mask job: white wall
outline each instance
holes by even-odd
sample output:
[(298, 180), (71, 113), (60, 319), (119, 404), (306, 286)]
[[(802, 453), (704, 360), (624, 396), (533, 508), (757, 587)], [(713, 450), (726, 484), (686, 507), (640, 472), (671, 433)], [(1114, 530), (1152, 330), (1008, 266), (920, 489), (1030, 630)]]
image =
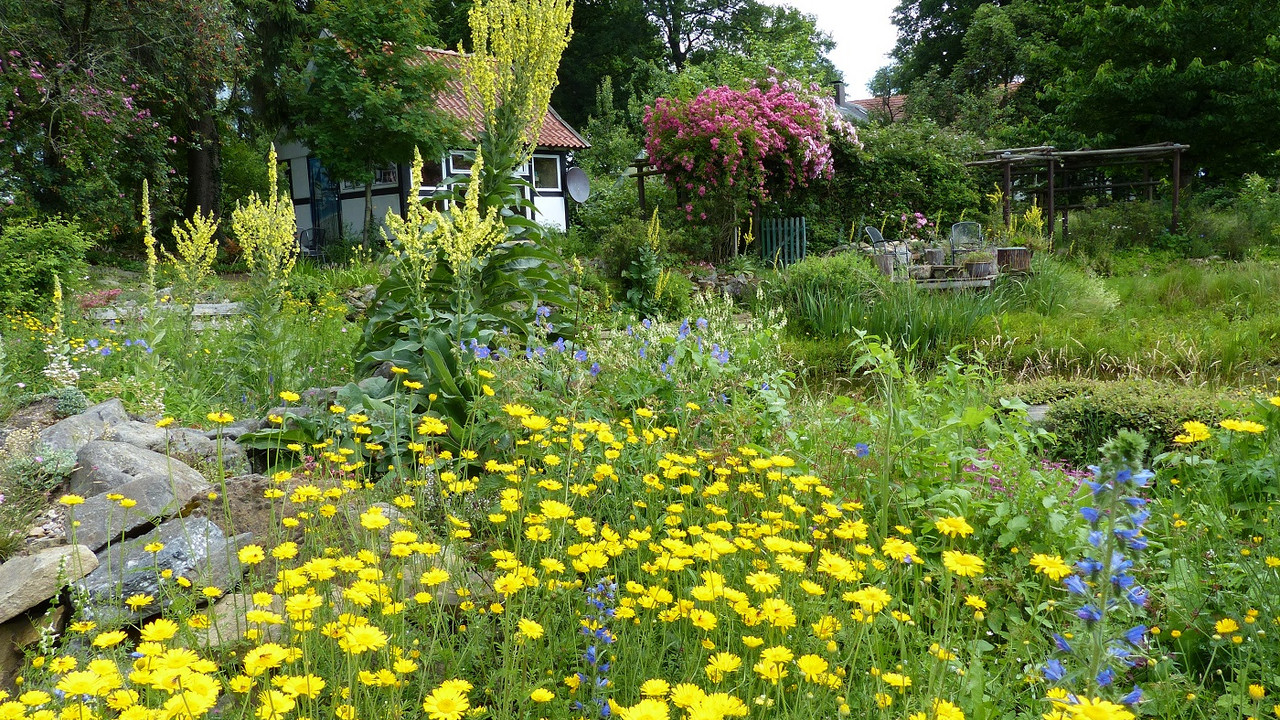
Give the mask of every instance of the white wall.
[(534, 203), (538, 213), (534, 220), (545, 227), (564, 230), (567, 225), (565, 198), (558, 196), (541, 197), (535, 196)]
[(310, 186), (309, 175), (306, 157), (290, 160), (290, 167), (293, 199), (306, 199), (310, 197)]

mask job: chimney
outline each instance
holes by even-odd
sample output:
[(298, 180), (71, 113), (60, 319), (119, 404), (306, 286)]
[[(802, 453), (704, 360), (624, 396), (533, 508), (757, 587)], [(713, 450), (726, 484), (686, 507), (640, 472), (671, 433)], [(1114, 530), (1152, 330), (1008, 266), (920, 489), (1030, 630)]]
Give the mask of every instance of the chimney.
[(837, 107), (841, 107), (845, 105), (845, 83), (842, 81), (837, 81), (833, 83), (834, 89), (834, 99)]

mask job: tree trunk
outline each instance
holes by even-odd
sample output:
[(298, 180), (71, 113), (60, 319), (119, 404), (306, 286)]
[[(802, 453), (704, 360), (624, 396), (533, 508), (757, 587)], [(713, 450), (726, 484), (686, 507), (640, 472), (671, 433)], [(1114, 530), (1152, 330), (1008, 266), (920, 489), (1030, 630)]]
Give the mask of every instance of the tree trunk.
[(368, 250), (371, 246), (372, 241), (371, 236), (373, 229), (372, 185), (372, 170), (370, 176), (366, 179), (365, 188), (365, 214), (362, 244), (364, 249)]
[(188, 217), (198, 213), (211, 213), (216, 217), (221, 217), (221, 140), (216, 114), (216, 98), (212, 88), (202, 88), (197, 95), (198, 106), (195, 110), (195, 116), (189, 119), (190, 139), (187, 154), (187, 198), (185, 210)]

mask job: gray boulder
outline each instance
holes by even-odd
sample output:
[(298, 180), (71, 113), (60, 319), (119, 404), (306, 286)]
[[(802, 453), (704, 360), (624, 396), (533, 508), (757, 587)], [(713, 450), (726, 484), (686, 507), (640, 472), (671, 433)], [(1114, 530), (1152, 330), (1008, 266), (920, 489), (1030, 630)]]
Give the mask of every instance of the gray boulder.
[[(204, 431), (186, 428), (158, 428), (154, 424), (132, 421), (110, 427), (103, 439), (130, 444), (158, 453), (181, 457), (187, 460), (198, 460), (213, 465), (217, 464), (219, 449), (215, 433), (211, 436)], [(229, 437), (231, 433), (225, 433), (220, 453), (225, 467), (238, 467), (244, 465), (246, 458), (245, 451)]]
[(15, 679), (21, 674), (25, 665), (27, 649), (38, 642), (42, 636), (42, 628), (61, 628), (65, 614), (65, 607), (58, 606), (50, 609), (43, 618), (36, 620), (23, 615), (0, 624), (0, 688), (13, 688)]
[[(242, 639), (251, 626), (247, 621), (245, 615), (247, 611), (256, 607), (252, 601), (252, 595), (245, 593), (232, 593), (222, 597), (212, 606), (212, 621), (209, 627), (204, 629), (197, 629), (195, 633), (200, 645), (213, 646), (235, 643)], [(257, 642), (278, 641), (282, 633), (282, 625), (261, 625), (256, 627), (263, 632)], [(285, 613), (284, 599), (277, 595), (272, 597), (272, 602), (265, 609), (281, 615)]]
[(29, 555), (12, 558), (0, 566), (0, 623), (9, 620), (55, 596), (63, 585), (92, 573), (98, 565), (98, 560), (87, 546), (63, 546), (48, 549)]
[[(224, 590), (230, 588), (241, 576), (241, 567), (237, 555), (238, 549), (251, 540), (250, 533), (229, 538), (214, 524), (205, 518), (181, 518), (168, 521), (143, 536), (112, 546), (98, 554), (98, 568), (76, 583), (89, 599), (89, 607), (84, 609), (87, 616), (105, 621), (118, 620), (135, 620), (155, 612), (166, 604), (159, 590), (160, 572), (171, 570), (174, 578), (185, 577), (198, 587), (215, 586)], [(156, 600), (138, 613), (123, 604), (123, 599), (138, 594), (153, 596)], [(164, 545), (156, 554), (145, 550), (146, 546), (154, 541)]]
[[(201, 478), (195, 482), (185, 475), (175, 475), (172, 479), (151, 475), (132, 480), (111, 490), (91, 497), (74, 509), (78, 527), (66, 529), (66, 535), (96, 552), (112, 540), (116, 540), (139, 528), (179, 514), (195, 506), (201, 497), (206, 495), (214, 488)], [(113, 493), (135, 501), (131, 507), (123, 507), (119, 501), (107, 498)]]
[(114, 398), (88, 408), (83, 413), (66, 418), (47, 428), (41, 432), (41, 439), (51, 450), (61, 450), (77, 453), (87, 444), (103, 437), (108, 428), (129, 421), (129, 417), (120, 399)]
[(112, 491), (136, 480), (156, 478), (168, 483), (171, 479), (195, 486), (204, 482), (204, 477), (185, 463), (150, 450), (121, 442), (99, 440), (86, 443), (77, 454), (78, 467), (71, 475), (69, 481), (70, 492), (86, 497)]
[[(224, 460), (227, 456), (226, 451), (227, 440), (236, 441), (240, 436), (250, 432), (255, 432), (263, 427), (263, 421), (253, 418), (243, 418), (224, 426), (199, 432), (206, 438), (212, 441), (217, 439), (220, 433), (224, 440)], [(243, 460), (244, 450), (235, 444), (235, 451)]]

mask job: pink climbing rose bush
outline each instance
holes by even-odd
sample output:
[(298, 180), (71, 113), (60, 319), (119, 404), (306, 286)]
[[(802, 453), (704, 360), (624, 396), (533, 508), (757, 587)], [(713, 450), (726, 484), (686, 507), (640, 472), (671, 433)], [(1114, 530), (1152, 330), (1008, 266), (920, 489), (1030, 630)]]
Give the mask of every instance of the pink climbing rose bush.
[(658, 98), (645, 114), (647, 152), (657, 168), (689, 198), (683, 209), (691, 220), (696, 212), (705, 220), (710, 202), (749, 203), (752, 207), (776, 194), (786, 195), (816, 179), (834, 175), (830, 138), (838, 134), (856, 143), (856, 130), (815, 84), (807, 87), (796, 81), (773, 77), (743, 91), (723, 86), (707, 88), (690, 100)]

